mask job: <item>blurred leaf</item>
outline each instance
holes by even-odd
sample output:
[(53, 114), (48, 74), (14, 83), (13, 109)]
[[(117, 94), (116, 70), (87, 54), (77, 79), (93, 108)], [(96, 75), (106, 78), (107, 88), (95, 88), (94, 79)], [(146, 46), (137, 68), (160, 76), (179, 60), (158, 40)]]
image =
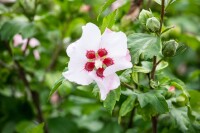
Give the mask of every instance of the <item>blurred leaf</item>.
[(200, 75), (200, 70), (196, 70), (192, 72), (189, 77), (190, 79), (194, 79), (199, 77)]
[(28, 24), (24, 24), (19, 33), (22, 33), (20, 34), (24, 37), (22, 38), (28, 38), (33, 37), (36, 33), (36, 29), (33, 23), (26, 23)]
[(15, 122), (11, 121), (9, 122), (7, 122), (4, 127), (2, 131), (2, 133), (13, 133), (15, 129), (14, 126), (15, 128)]
[(38, 125), (33, 128), (26, 131), (26, 133), (45, 133), (43, 131), (44, 123), (42, 123)]
[(120, 109), (119, 115), (121, 116), (125, 116), (126, 114), (132, 110), (133, 110), (135, 103), (135, 101), (137, 97), (136, 95), (130, 95), (122, 104), (121, 108)]
[(57, 89), (61, 86), (64, 79), (63, 75), (59, 80), (55, 82), (53, 87), (52, 88), (50, 92), (48, 100), (49, 98), (50, 100), (50, 98)]
[(1, 40), (10, 40), (15, 34), (19, 33), (19, 32), (21, 29), (22, 28), (21, 23), (13, 21), (9, 21), (5, 23), (4, 23), (0, 30), (0, 36)]
[(102, 128), (102, 130), (98, 132), (95, 133), (121, 133), (122, 132), (121, 129), (120, 125), (116, 122), (108, 122), (110, 123), (106, 123), (104, 128)]
[(104, 10), (112, 4), (115, 0), (107, 0), (101, 8), (99, 13), (97, 17), (97, 21), (98, 21), (100, 16)]
[(172, 26), (165, 28), (162, 32), (161, 34), (165, 34), (163, 33), (167, 32), (172, 29), (176, 27), (175, 26)]
[(139, 62), (139, 58), (142, 53), (144, 54), (144, 57), (148, 58), (152, 58), (154, 56), (161, 55), (161, 45), (160, 40), (159, 38), (148, 34), (139, 33), (135, 33), (128, 36), (128, 46), (130, 49), (130, 51), (132, 58), (133, 63), (136, 64)]
[(78, 133), (77, 125), (71, 120), (69, 118), (61, 117), (57, 117), (55, 118), (51, 118), (47, 120), (48, 125), (49, 133)]
[(193, 110), (199, 113), (200, 113), (200, 92), (196, 90), (189, 90), (189, 93), (191, 97), (190, 102), (190, 104)]
[(24, 38), (28, 38), (33, 36), (36, 32), (35, 28), (33, 24), (33, 23), (22, 22), (18, 21), (7, 21), (9, 22), (5, 22), (1, 28), (0, 31), (0, 39), (3, 40), (7, 40), (7, 41), (11, 40), (14, 35), (17, 34), (21, 33)]
[(111, 90), (107, 96), (107, 97), (103, 103), (104, 107), (112, 114), (112, 112), (116, 103), (116, 101), (119, 101), (121, 93), (121, 89), (119, 86), (117, 89), (113, 90)]
[(107, 27), (108, 28), (111, 29), (114, 24), (115, 23), (118, 10), (115, 10), (115, 11), (109, 14), (108, 16), (104, 17), (101, 28), (101, 32), (103, 33)]

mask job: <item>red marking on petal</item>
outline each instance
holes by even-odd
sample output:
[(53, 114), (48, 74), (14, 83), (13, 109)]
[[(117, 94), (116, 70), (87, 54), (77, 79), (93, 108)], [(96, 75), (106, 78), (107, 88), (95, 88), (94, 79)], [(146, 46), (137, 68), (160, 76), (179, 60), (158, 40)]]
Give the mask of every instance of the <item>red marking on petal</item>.
[(87, 51), (86, 56), (88, 59), (95, 59), (96, 55), (95, 57), (95, 51), (89, 50), (91, 51)]
[(98, 52), (97, 52), (100, 57), (106, 56), (108, 54), (106, 50), (107, 49), (99, 49)]
[(85, 65), (85, 70), (89, 71), (88, 72), (93, 70), (95, 66), (95, 63), (93, 62), (87, 62)]
[(114, 63), (112, 58), (105, 58), (103, 61), (103, 65), (104, 63), (107, 67), (113, 65)]
[(98, 68), (96, 71), (97, 76), (101, 78), (105, 77), (103, 75), (103, 73), (105, 69), (103, 68)]

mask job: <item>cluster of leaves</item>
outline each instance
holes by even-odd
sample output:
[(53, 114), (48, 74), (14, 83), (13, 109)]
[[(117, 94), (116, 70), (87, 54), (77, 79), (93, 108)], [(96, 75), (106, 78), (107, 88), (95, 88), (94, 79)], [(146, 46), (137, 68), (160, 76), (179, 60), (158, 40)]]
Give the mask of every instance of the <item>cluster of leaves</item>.
[[(158, 130), (163, 133), (170, 132), (189, 132), (194, 133), (199, 131), (200, 116), (199, 69), (199, 42), (200, 31), (199, 22), (199, 10), (198, 0), (187, 0), (188, 4), (183, 1), (165, 0), (166, 17), (164, 19), (164, 24), (160, 34), (159, 30), (151, 30), (152, 27), (146, 24), (146, 19), (143, 24), (138, 20), (127, 20), (126, 14), (130, 14), (131, 0), (125, 0), (123, 5), (116, 10), (112, 11), (110, 7), (115, 0), (108, 0), (104, 3), (100, 0), (29, 0), (19, 0), (13, 3), (0, 4), (0, 46), (0, 120), (0, 132), (5, 133), (11, 133), (15, 132), (20, 133), (41, 133), (45, 132), (54, 133), (76, 133), (80, 132), (85, 133), (118, 133), (125, 132), (130, 133), (137, 132), (150, 132), (152, 124), (148, 121), (154, 116), (158, 117)], [(98, 89), (94, 84), (87, 86), (78, 86), (60, 78), (61, 71), (66, 65), (68, 61), (65, 51), (66, 46), (81, 36), (81, 26), (88, 22), (97, 23), (103, 32), (106, 27), (116, 30), (123, 30), (128, 36), (128, 44), (134, 66), (133, 69), (129, 69), (118, 73), (120, 75), (121, 85), (118, 89), (110, 92), (106, 100), (102, 103), (98, 100)], [(13, 35), (20, 34), (25, 38), (37, 38), (41, 43), (37, 48), (41, 55), (41, 59), (37, 62), (32, 54), (24, 55), (20, 47), (13, 47)], [(174, 55), (165, 57), (163, 54), (166, 42), (171, 41), (169, 40), (173, 39), (179, 42), (179, 51), (177, 47)], [(153, 12), (151, 16), (159, 20), (160, 8), (161, 0), (156, 0), (152, 4), (151, 8)], [(157, 65), (155, 71), (155, 79), (151, 79), (152, 71), (155, 65), (153, 60), (156, 55), (156, 62), (160, 61)], [(187, 52), (180, 54), (184, 48), (182, 43), (186, 43), (189, 47)], [(174, 92), (167, 91), (171, 85), (176, 88)], [(28, 47), (29, 52), (34, 49)], [(144, 2), (142, 8), (147, 4)], [(89, 5), (89, 8), (82, 8)], [(44, 117), (42, 122), (40, 117)], [(182, 81), (178, 80), (179, 77)], [(54, 84), (57, 79), (59, 80)]]

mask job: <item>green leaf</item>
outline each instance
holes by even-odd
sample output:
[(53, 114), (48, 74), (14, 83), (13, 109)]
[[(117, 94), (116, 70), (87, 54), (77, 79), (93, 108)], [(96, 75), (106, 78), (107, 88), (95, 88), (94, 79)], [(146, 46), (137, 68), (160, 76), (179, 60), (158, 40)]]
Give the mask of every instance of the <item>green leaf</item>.
[(151, 63), (153, 62), (143, 61), (141, 63), (142, 66), (136, 66), (136, 64), (133, 68), (133, 72), (137, 72), (146, 73), (150, 73), (152, 69), (153, 64)]
[(115, 11), (109, 14), (108, 16), (104, 17), (103, 22), (101, 28), (101, 32), (105, 32), (103, 31), (107, 28), (112, 28), (113, 24), (115, 23), (118, 10), (115, 10)]
[(18, 21), (7, 21), (9, 22), (5, 22), (1, 28), (0, 31), (0, 39), (3, 40), (11, 40), (15, 34), (16, 34), (20, 33), (23, 37), (24, 38), (28, 38), (33, 36), (36, 32), (36, 30), (33, 23), (22, 22)]
[(166, 28), (162, 31), (161, 35), (162, 34), (163, 34), (168, 31), (174, 28), (175, 28), (175, 26), (171, 26)]
[(58, 81), (56, 81), (50, 92), (48, 99), (50, 99), (50, 98), (57, 89), (61, 86), (64, 79), (63, 75)]
[(40, 125), (36, 125), (32, 122), (28, 121), (21, 121), (21, 122), (17, 124), (16, 129), (17, 132), (22, 133), (43, 133), (43, 131), (44, 123), (38, 124)]
[(130, 75), (132, 71), (131, 69), (128, 69), (124, 71), (120, 76), (120, 81), (123, 82), (127, 83), (130, 82), (131, 78), (131, 75)]
[[(141, 64), (141, 66), (136, 66), (136, 64), (133, 68), (133, 72), (149, 73), (151, 72), (153, 65), (153, 63), (148, 61), (142, 61)], [(162, 61), (157, 65), (156, 70), (157, 71), (161, 70), (167, 67), (168, 66), (168, 62)]]
[(42, 123), (38, 125), (31, 129), (26, 132), (27, 133), (43, 133), (43, 131), (44, 123)]
[(181, 130), (181, 131), (186, 132), (188, 132), (188, 128), (190, 124), (190, 121), (188, 117), (188, 111), (187, 107), (182, 107), (178, 108), (172, 107), (170, 110), (170, 114), (175, 120), (177, 124)]
[(142, 93), (143, 94), (138, 94), (138, 100), (141, 108), (143, 108), (148, 105), (150, 105), (150, 109), (151, 108), (157, 112), (157, 113), (162, 114), (168, 112), (168, 105), (164, 97), (164, 95), (163, 97), (160, 93), (153, 91), (152, 92)]
[(138, 77), (138, 73), (136, 72), (132, 72), (132, 80), (137, 84), (139, 84)]
[(53, 117), (55, 118), (50, 118), (47, 120), (48, 128), (50, 132), (51, 133), (76, 133), (80, 132), (78, 130), (77, 124), (72, 120), (66, 117)]
[(114, 90), (109, 91), (111, 92), (107, 95), (107, 97), (103, 103), (104, 107), (112, 114), (112, 112), (116, 103), (116, 101), (119, 101), (121, 93), (121, 88), (120, 87)]
[(157, 65), (156, 70), (157, 71), (159, 71), (167, 67), (168, 66), (168, 62), (162, 61)]
[(193, 110), (197, 112), (200, 112), (200, 92), (196, 90), (189, 90), (189, 93), (191, 97), (190, 102), (190, 104)]
[(162, 50), (160, 38), (157, 37), (152, 35), (140, 33), (135, 33), (128, 36), (128, 46), (130, 49), (130, 51), (132, 58), (133, 63), (136, 64), (139, 62), (139, 58), (142, 53), (143, 53), (145, 58), (152, 58), (154, 56), (161, 55), (161, 48)]
[(33, 23), (28, 23), (22, 27), (19, 33), (22, 33), (20, 34), (24, 37), (22, 38), (28, 38), (33, 37), (36, 33), (36, 29)]
[[(177, 0), (165, 0), (165, 8), (166, 8), (171, 4)], [(153, 0), (160, 5), (161, 5), (162, 1), (161, 3), (162, 0)]]
[(100, 16), (104, 10), (112, 4), (115, 0), (107, 0), (101, 8), (97, 18), (97, 22), (98, 21)]
[(7, 21), (9, 22), (5, 22), (1, 28), (0, 31), (0, 36), (1, 40), (10, 40), (15, 34), (19, 33), (20, 30), (22, 26), (20, 25), (23, 25), (18, 22), (12, 21)]
[(137, 97), (136, 95), (130, 95), (122, 104), (121, 108), (120, 109), (119, 115), (121, 116), (125, 116), (126, 114), (132, 110), (133, 110), (135, 103), (135, 101)]
[(141, 66), (134, 66), (133, 68), (133, 72), (147, 73), (150, 73), (151, 71), (152, 70)]

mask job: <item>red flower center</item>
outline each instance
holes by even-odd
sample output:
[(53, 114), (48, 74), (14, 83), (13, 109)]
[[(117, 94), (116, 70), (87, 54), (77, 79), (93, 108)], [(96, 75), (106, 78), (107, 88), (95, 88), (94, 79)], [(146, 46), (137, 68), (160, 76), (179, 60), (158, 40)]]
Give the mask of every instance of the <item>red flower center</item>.
[(104, 77), (103, 73), (105, 69), (103, 68), (98, 68), (96, 71), (97, 76), (101, 78), (103, 78)]
[(86, 56), (88, 59), (95, 59), (96, 55), (95, 57), (95, 51), (89, 50), (91, 51), (87, 51)]
[(93, 62), (87, 62), (85, 65), (85, 70), (89, 71), (88, 72), (93, 70), (95, 66), (95, 63)]
[(95, 51), (91, 50), (90, 50), (86, 52), (86, 56), (88, 60), (88, 61), (85, 65), (85, 70), (89, 72), (93, 71), (94, 70), (96, 71), (96, 75), (101, 78), (105, 78), (104, 77), (103, 73), (106, 68), (106, 67), (110, 66), (114, 64), (114, 62), (112, 58), (106, 57), (108, 53), (106, 49), (102, 48), (98, 50), (96, 54)]
[(97, 52), (100, 57), (106, 56), (108, 54), (106, 50), (104, 49), (99, 49), (98, 52)]
[(103, 61), (103, 62), (107, 67), (113, 65), (114, 63), (112, 59), (108, 57), (109, 58), (105, 58)]

